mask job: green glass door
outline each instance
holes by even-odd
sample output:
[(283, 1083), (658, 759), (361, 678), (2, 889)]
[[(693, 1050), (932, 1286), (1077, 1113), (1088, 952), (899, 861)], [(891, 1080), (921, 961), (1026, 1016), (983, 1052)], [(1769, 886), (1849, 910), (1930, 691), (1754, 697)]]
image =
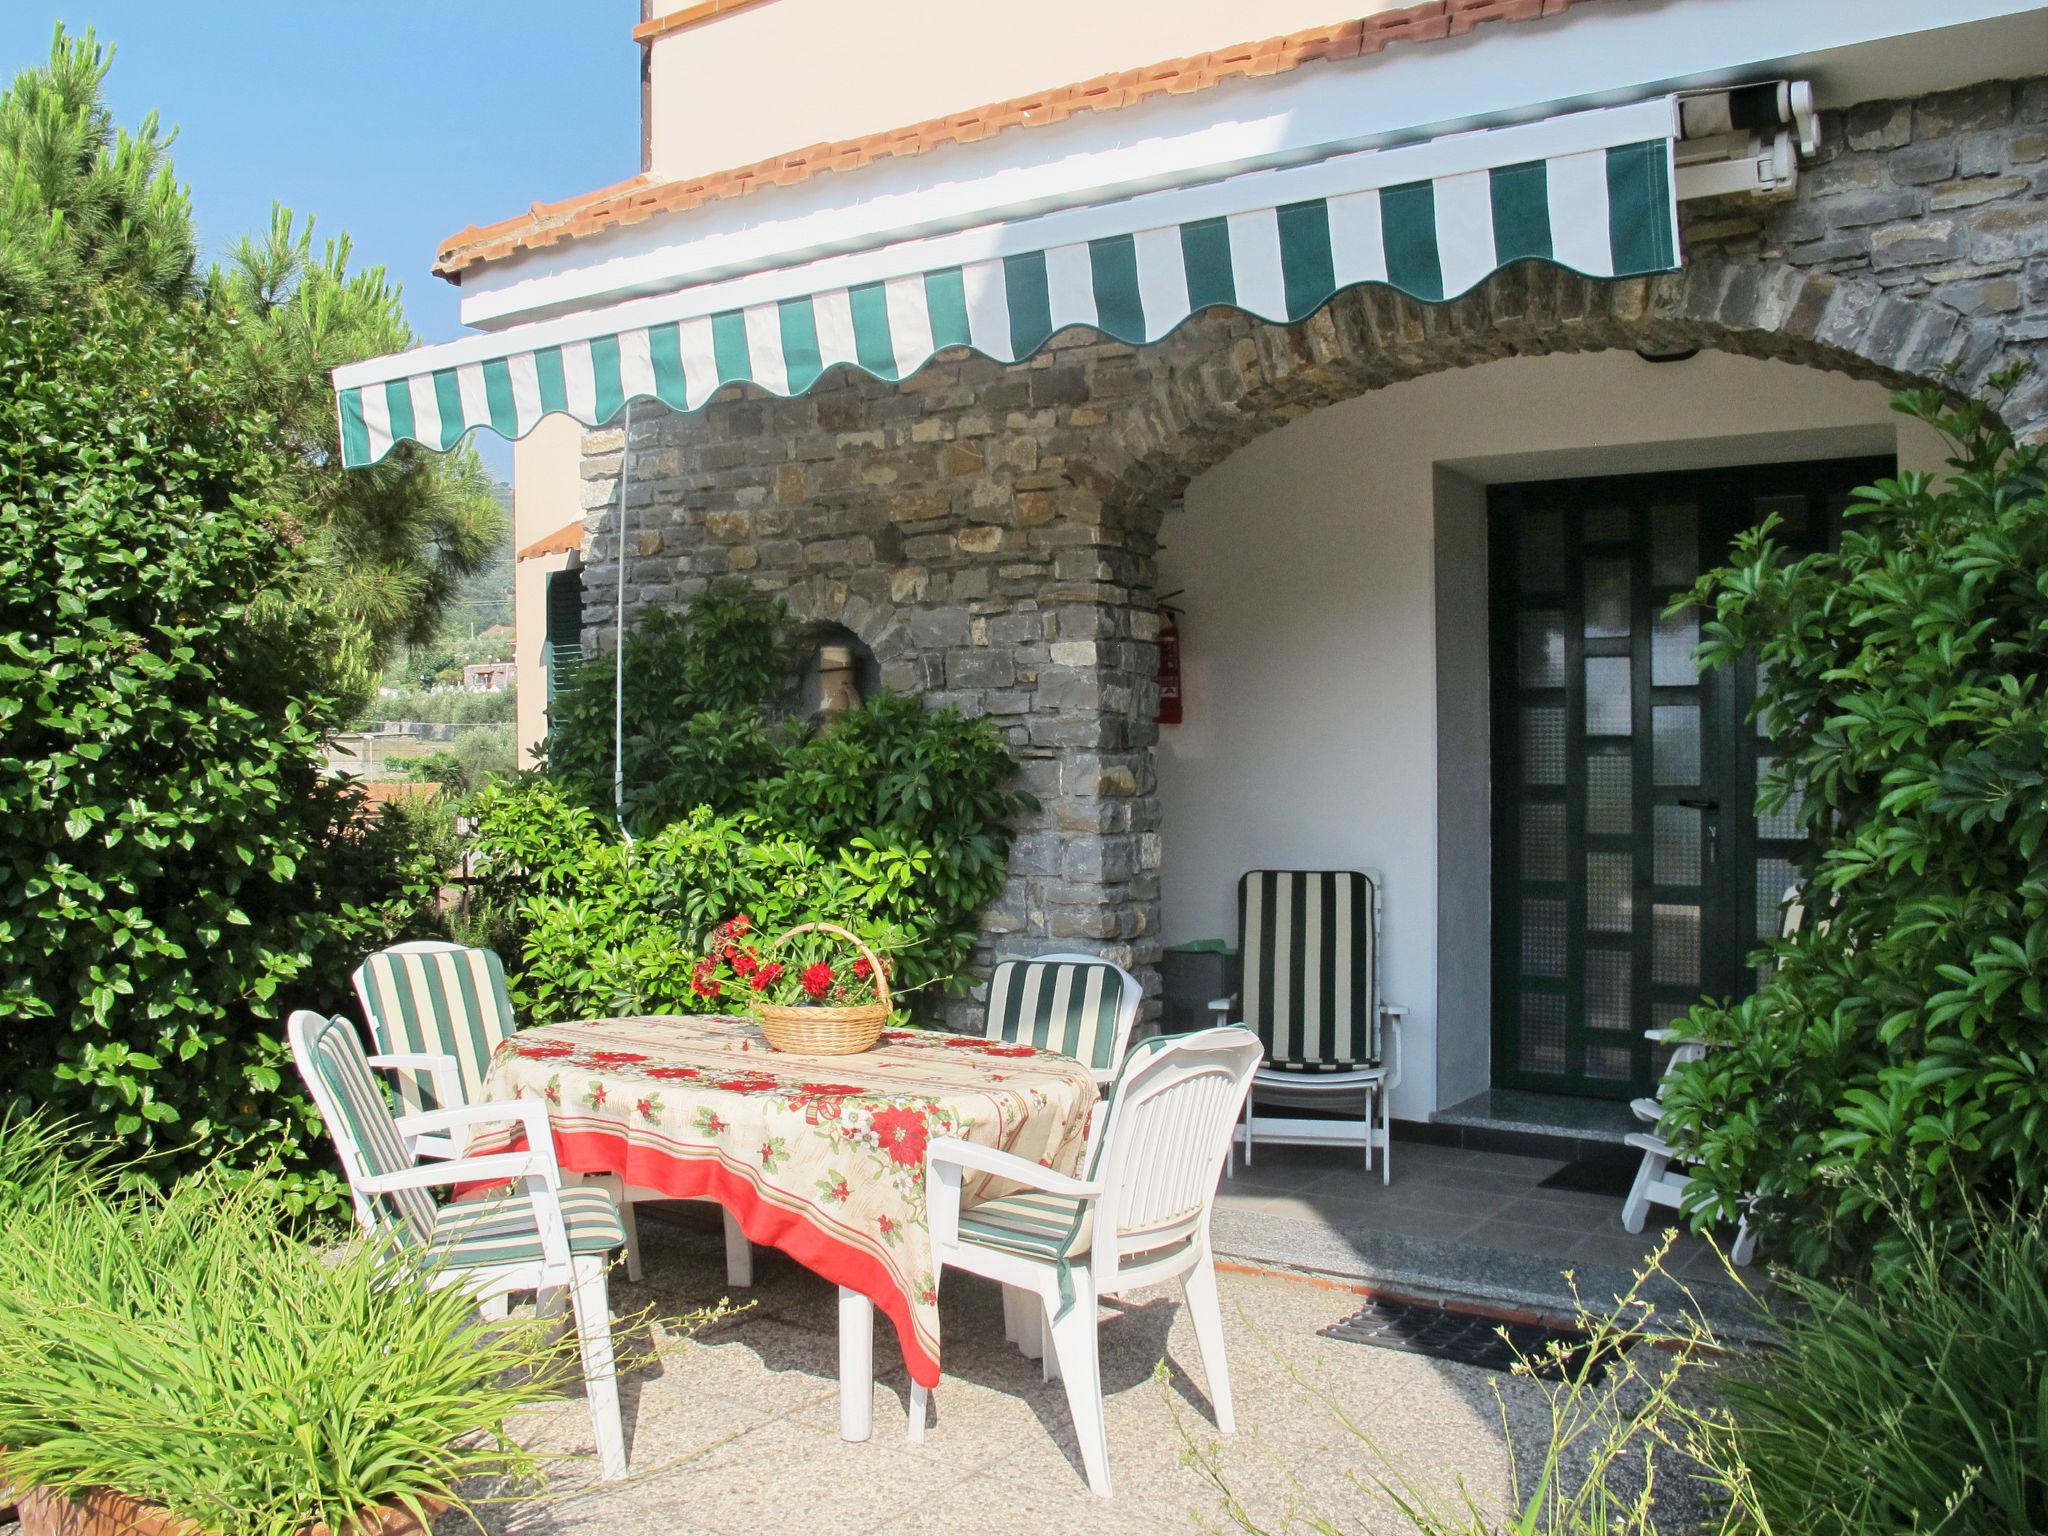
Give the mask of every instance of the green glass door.
[(1793, 808), (1761, 821), (1753, 813), (1757, 775), (1769, 761), (1769, 741), (1746, 718), (1755, 690), (1751, 667), (1701, 675), (1692, 666), (1699, 616), (1664, 617), (1669, 601), (1725, 555), (1735, 534), (1776, 513), (1785, 542), (1804, 548), (1829, 537), (1853, 488), (1892, 471), (1891, 461), (1867, 459), (1498, 487), (1490, 495), (1494, 851), (1493, 1080), (1496, 1086), (1626, 1098), (1648, 1091), (1665, 1062), (1643, 1033), (1682, 1015), (1700, 996), (1740, 996), (1754, 985), (1745, 963), (1758, 938), (1776, 932), (1782, 893), (1793, 878), (1800, 847)]

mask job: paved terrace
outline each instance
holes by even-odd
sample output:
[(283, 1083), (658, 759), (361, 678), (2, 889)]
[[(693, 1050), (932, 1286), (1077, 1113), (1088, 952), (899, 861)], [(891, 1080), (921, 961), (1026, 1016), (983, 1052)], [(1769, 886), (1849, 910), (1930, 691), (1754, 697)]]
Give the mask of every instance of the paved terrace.
[[(772, 1251), (759, 1252), (752, 1308), (644, 1365), (621, 1383), (632, 1473), (623, 1484), (591, 1484), (587, 1416), (579, 1399), (534, 1414), (519, 1432), (537, 1450), (583, 1454), (553, 1466), (546, 1496), (483, 1510), (492, 1536), (680, 1536), (810, 1529), (844, 1533), (1156, 1532), (1235, 1528), (1215, 1487), (1187, 1460), (1188, 1443), (1216, 1448), (1222, 1475), (1261, 1531), (1309, 1530), (1317, 1518), (1346, 1533), (1409, 1530), (1375, 1486), (1376, 1454), (1339, 1422), (1344, 1415), (1371, 1434), (1390, 1466), (1447, 1492), (1461, 1478), (1476, 1498), (1504, 1504), (1511, 1485), (1502, 1404), (1527, 1457), (1549, 1422), (1540, 1386), (1487, 1370), (1317, 1336), (1360, 1303), (1343, 1282), (1270, 1268), (1281, 1254), (1422, 1291), (1431, 1264), (1456, 1266), (1450, 1290), (1521, 1275), (1528, 1295), (1568, 1295), (1562, 1281), (1536, 1283), (1572, 1263), (1585, 1281), (1619, 1275), (1645, 1242), (1619, 1234), (1617, 1200), (1535, 1188), (1557, 1163), (1443, 1148), (1399, 1146), (1398, 1180), (1389, 1188), (1353, 1169), (1348, 1151), (1277, 1149), (1224, 1186), (1216, 1235), (1263, 1264), (1228, 1267), (1221, 1287), (1239, 1427), (1230, 1439), (1216, 1437), (1191, 1333), (1175, 1287), (1105, 1303), (1100, 1332), (1115, 1499), (1103, 1503), (1085, 1488), (1062, 1388), (1005, 1342), (995, 1287), (949, 1271), (942, 1291), (946, 1370), (925, 1444), (907, 1441), (907, 1380), (886, 1321), (877, 1319), (875, 1434), (865, 1445), (838, 1439), (834, 1293), (828, 1285)], [(697, 1208), (676, 1207), (673, 1221), (642, 1219), (647, 1281), (613, 1284), (616, 1310), (673, 1314), (725, 1293), (720, 1239)], [(1681, 1274), (1709, 1262), (1701, 1244), (1680, 1245)]]

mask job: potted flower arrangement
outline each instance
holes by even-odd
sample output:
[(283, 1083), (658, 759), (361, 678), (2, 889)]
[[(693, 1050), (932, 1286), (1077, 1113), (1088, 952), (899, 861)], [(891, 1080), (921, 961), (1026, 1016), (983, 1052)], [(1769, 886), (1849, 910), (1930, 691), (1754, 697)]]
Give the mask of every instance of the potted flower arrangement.
[(875, 1044), (894, 1007), (887, 962), (873, 945), (845, 927), (823, 922), (800, 924), (769, 940), (757, 941), (751, 920), (742, 913), (717, 926), (709, 936), (705, 953), (693, 969), (692, 986), (699, 996), (735, 1002), (752, 1014), (773, 1049), (807, 1054), (834, 1055), (863, 1052)]
[(0, 1485), (12, 1484), (25, 1536), (416, 1536), (475, 1478), (524, 1480), (535, 1462), (506, 1435), (509, 1417), (562, 1394), (576, 1374), (547, 1322), (529, 1318), (484, 1327), (459, 1287), (429, 1292), (395, 1273), (388, 1255), (366, 1244), (310, 1241), (270, 1179), (217, 1167), (162, 1188), (80, 1145), (65, 1128), (34, 1119), (0, 1120)]

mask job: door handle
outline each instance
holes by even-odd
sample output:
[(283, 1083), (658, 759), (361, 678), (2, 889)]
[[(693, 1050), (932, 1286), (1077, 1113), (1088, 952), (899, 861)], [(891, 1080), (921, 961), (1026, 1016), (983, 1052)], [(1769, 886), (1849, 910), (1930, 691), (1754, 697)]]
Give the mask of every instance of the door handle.
[(1703, 813), (1706, 838), (1705, 861), (1710, 868), (1718, 865), (1718, 813), (1721, 804), (1717, 798), (1680, 798), (1677, 803), (1681, 807), (1695, 810)]

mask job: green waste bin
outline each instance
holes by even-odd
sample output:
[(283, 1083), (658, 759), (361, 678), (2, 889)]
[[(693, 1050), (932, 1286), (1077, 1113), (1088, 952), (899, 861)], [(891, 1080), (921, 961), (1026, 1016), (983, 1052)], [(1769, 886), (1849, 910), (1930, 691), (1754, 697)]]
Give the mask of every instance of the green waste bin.
[(1212, 1000), (1234, 994), (1238, 990), (1240, 973), (1239, 954), (1223, 939), (1207, 939), (1166, 947), (1162, 960), (1162, 1033), (1185, 1033), (1228, 1021), (1211, 1013), (1208, 1006)]

